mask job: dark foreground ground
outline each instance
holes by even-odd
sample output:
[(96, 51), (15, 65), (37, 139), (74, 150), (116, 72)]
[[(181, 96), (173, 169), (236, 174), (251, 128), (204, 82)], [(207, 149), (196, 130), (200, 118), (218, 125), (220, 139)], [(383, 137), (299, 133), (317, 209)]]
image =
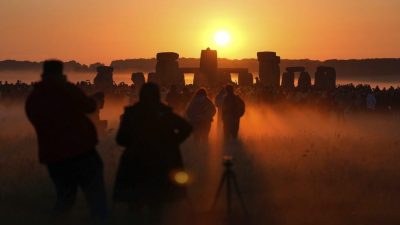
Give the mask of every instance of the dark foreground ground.
[[(224, 216), (224, 198), (219, 202), (215, 211), (211, 212), (210, 208), (222, 171), (222, 155), (231, 154), (234, 158), (234, 169), (237, 173), (239, 185), (250, 214), (251, 222), (256, 225), (273, 224), (291, 225), (298, 224), (322, 224), (326, 225), (353, 224), (400, 224), (400, 137), (400, 117), (392, 115), (349, 115), (345, 122), (340, 122), (331, 114), (324, 115), (303, 109), (272, 109), (267, 106), (250, 107), (242, 121), (241, 142), (222, 147), (215, 123), (211, 136), (211, 146), (197, 146), (190, 139), (181, 147), (187, 168), (192, 178), (189, 188), (190, 201), (169, 207), (167, 218), (168, 224), (201, 224), (206, 225), (221, 224)], [(21, 105), (0, 106), (0, 220), (0, 224), (56, 224), (50, 219), (49, 214), (55, 195), (51, 184), (44, 167), (37, 162), (36, 153), (37, 149), (35, 136), (25, 117)], [(114, 143), (115, 129), (101, 140), (98, 148), (104, 161), (108, 192), (110, 197), (120, 154), (122, 150)], [(88, 210), (81, 194), (71, 218), (63, 220), (63, 224), (88, 224)], [(127, 212), (124, 206), (114, 206), (112, 224), (139, 224), (132, 213)], [(122, 106), (108, 104), (102, 116), (111, 120), (111, 126), (116, 128)], [(234, 200), (235, 221), (246, 224), (235, 199)]]

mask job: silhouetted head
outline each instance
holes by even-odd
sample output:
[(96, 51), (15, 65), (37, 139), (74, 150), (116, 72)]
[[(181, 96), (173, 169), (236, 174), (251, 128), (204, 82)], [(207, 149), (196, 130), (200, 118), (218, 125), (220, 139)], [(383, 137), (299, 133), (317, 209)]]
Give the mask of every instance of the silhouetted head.
[(233, 95), (234, 93), (234, 89), (232, 85), (226, 85), (225, 89), (228, 96), (229, 95)]
[(59, 81), (63, 81), (65, 80), (65, 76), (63, 73), (63, 62), (58, 60), (48, 60), (43, 63), (43, 68), (42, 79), (44, 80)]
[(207, 91), (203, 88), (201, 88), (197, 90), (195, 94), (196, 97), (207, 97)]
[(159, 103), (161, 98), (160, 95), (160, 90), (157, 84), (151, 83), (145, 83), (142, 87), (140, 91), (140, 102), (148, 104), (152, 104)]

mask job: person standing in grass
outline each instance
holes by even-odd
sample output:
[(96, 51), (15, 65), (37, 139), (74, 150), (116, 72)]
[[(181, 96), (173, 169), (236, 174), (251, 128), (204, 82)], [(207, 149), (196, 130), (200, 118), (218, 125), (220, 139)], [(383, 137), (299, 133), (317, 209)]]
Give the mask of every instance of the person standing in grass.
[(26, 109), (27, 117), (33, 125), (36, 131), (38, 142), (40, 162), (45, 165), (56, 190), (57, 200), (54, 209), (56, 216), (62, 216), (68, 213), (74, 205), (76, 199), (78, 188), (82, 189), (90, 208), (92, 217), (96, 221), (104, 221), (108, 218), (108, 213), (103, 172), (103, 163), (95, 148), (98, 142), (97, 135), (95, 127), (88, 117), (88, 114), (95, 112), (97, 108), (96, 101), (88, 97), (77, 87), (68, 81), (63, 73), (63, 64), (61, 61), (51, 60), (44, 62), (43, 69), (42, 80), (35, 85), (33, 90), (28, 97), (26, 103)]

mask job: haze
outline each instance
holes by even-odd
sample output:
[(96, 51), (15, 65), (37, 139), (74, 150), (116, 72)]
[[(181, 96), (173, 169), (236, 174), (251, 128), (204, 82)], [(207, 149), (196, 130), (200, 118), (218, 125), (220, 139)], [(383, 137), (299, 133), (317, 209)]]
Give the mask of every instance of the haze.
[[(369, 0), (347, 1), (343, 0), (327, 1), (251, 0), (247, 1), (225, 0), (218, 1), (210, 0), (188, 2), (183, 0), (166, 1), (162, 0), (141, 1), (124, 0), (106, 1), (91, 0), (79, 1), (29, 0), (11, 1), (1, 0), (0, 5), (0, 59), (41, 60), (48, 58), (58, 58), (64, 60), (77, 60), (84, 63), (102, 62), (108, 64), (111, 60), (121, 58), (154, 57), (158, 51), (176, 51), (183, 57), (198, 57), (200, 49), (208, 47), (219, 49), (219, 57), (234, 58), (254, 58), (258, 50), (272, 50), (277, 52), (284, 58), (309, 58), (314, 59), (399, 57), (400, 45), (399, 15), (400, 1), (394, 0), (377, 1)], [(228, 46), (217, 47), (213, 40), (215, 32), (222, 29), (230, 32), (232, 40)]]

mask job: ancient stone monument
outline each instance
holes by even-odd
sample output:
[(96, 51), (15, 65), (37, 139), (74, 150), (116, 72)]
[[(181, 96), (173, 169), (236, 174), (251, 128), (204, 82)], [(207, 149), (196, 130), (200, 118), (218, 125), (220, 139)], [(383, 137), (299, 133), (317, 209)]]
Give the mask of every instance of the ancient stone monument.
[(148, 77), (147, 81), (152, 83), (159, 84), (160, 84), (159, 78), (155, 72), (150, 72), (149, 74), (148, 72)]
[(311, 78), (308, 72), (304, 71), (302, 73), (301, 71), (298, 81), (298, 89), (303, 90), (301, 91), (306, 91), (311, 89)]
[(105, 92), (106, 93), (112, 90), (113, 86), (113, 67), (109, 66), (98, 66), (97, 69), (97, 74), (95, 78), (94, 77), (94, 82), (95, 88), (99, 91)]
[(216, 84), (217, 86), (221, 86), (232, 83), (231, 75), (232, 74), (227, 71), (218, 71), (218, 79), (209, 85), (215, 86)]
[(275, 54), (277, 53), (273, 52), (259, 52), (258, 51), (257, 56), (259, 63), (259, 78), (262, 85), (276, 88), (280, 86), (280, 66), (279, 68), (280, 61), (280, 57)]
[(239, 86), (252, 86), (253, 84), (253, 75), (250, 73), (243, 72), (238, 74), (238, 82)]
[(298, 80), (298, 83), (297, 88), (304, 91), (310, 89), (311, 87), (311, 80), (310, 75), (306, 72), (306, 68), (298, 66), (299, 67), (288, 67), (286, 68), (286, 72), (283, 73), (282, 80), (282, 87), (285, 89), (290, 90), (294, 89), (295, 85), (294, 83), (295, 79), (295, 73), (300, 73)]
[(205, 79), (204, 76), (203, 77), (199, 71), (195, 71), (194, 73), (193, 80), (193, 85), (196, 87), (206, 86), (207, 84)]
[(141, 72), (135, 72), (137, 73), (132, 73), (131, 79), (133, 83), (136, 87), (141, 87), (145, 82), (145, 78), (143, 73)]
[(319, 66), (315, 74), (315, 88), (321, 90), (331, 90), (336, 88), (336, 71), (334, 67)]
[(177, 53), (171, 52), (163, 52), (157, 54), (157, 56), (156, 73), (160, 83), (160, 85), (164, 86), (177, 85), (184, 85), (184, 77), (183, 73), (180, 72), (178, 62), (179, 55)]
[(216, 85), (218, 81), (218, 76), (217, 78), (218, 72), (217, 56), (217, 52), (216, 50), (212, 50), (209, 48), (206, 49), (201, 51), (200, 64), (200, 73), (199, 75), (203, 78), (200, 78), (200, 80), (204, 80), (207, 85), (212, 86)]
[(286, 71), (292, 73), (297, 73), (297, 72), (299, 73), (304, 72), (306, 71), (305, 67), (299, 66), (295, 66), (297, 67), (288, 67), (287, 66)]
[(282, 77), (282, 81), (281, 85), (284, 89), (289, 90), (295, 89), (294, 88), (294, 73), (290, 72), (287, 72), (287, 71), (283, 73)]
[(203, 86), (212, 87), (220, 87), (229, 83), (232, 83), (231, 74), (239, 74), (239, 85), (245, 85), (253, 84), (253, 79), (247, 68), (218, 68), (217, 51), (209, 48), (201, 51), (200, 63), (200, 67), (190, 67), (180, 68), (181, 73), (189, 73), (194, 74), (193, 85), (197, 87)]

